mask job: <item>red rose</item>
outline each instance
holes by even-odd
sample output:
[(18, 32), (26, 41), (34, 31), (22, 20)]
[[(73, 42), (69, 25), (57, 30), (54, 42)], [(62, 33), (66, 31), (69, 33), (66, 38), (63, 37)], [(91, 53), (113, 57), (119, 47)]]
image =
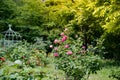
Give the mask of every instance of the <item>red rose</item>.
[(5, 59), (6, 58), (2, 57), (1, 56), (0, 61), (5, 61)]

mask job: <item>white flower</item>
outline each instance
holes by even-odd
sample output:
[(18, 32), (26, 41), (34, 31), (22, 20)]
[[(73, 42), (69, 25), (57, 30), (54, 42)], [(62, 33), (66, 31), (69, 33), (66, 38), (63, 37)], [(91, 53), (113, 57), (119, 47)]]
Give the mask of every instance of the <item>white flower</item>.
[(20, 65), (22, 65), (22, 61), (18, 60), (17, 60), (13, 63)]
[(53, 45), (48, 46), (51, 48), (53, 48)]

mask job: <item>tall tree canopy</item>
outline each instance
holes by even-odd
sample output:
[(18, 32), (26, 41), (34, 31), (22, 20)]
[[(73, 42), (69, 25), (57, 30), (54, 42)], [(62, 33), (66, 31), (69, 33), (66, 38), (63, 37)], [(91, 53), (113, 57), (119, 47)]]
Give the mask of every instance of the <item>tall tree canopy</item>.
[(119, 55), (120, 45), (119, 40), (120, 42), (120, 5), (120, 1), (118, 0), (1, 0), (0, 5), (0, 31), (1, 31), (5, 30), (7, 25), (5, 25), (10, 23), (13, 24), (15, 30), (16, 30), (22, 33), (23, 38), (31, 42), (36, 38), (34, 37), (39, 37), (43, 36), (45, 38), (52, 40), (59, 35), (61, 31), (65, 28), (69, 28), (72, 33), (70, 36), (74, 37), (76, 35), (81, 35), (84, 41), (84, 45), (91, 44), (91, 42), (95, 39), (100, 38), (100, 37), (104, 39), (104, 45), (109, 54), (105, 54), (108, 55), (110, 54), (109, 58), (110, 57), (116, 57)]
[(0, 3), (0, 31), (3, 30), (3, 26), (6, 26), (7, 23), (8, 25), (11, 21), (15, 16), (14, 17), (15, 13), (14, 15), (16, 8), (16, 4), (12, 1), (14, 0), (1, 0)]

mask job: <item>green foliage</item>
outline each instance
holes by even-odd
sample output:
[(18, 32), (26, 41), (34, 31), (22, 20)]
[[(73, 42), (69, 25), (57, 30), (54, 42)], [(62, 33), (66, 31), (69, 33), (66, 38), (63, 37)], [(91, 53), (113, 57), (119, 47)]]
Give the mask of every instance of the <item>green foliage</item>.
[(117, 60), (120, 60), (119, 55), (120, 57), (119, 51), (120, 49), (119, 44), (120, 46), (119, 41), (120, 39), (119, 38), (120, 36), (115, 34), (116, 33), (108, 32), (110, 33), (106, 33), (104, 36), (105, 40), (104, 40), (103, 44), (106, 48), (105, 51), (106, 49), (107, 53), (103, 55), (107, 58), (113, 58)]
[[(97, 70), (100, 70), (101, 66), (101, 59), (98, 55), (94, 55), (95, 53), (94, 49), (92, 45), (89, 46), (87, 50), (85, 50), (85, 46), (82, 45), (82, 40), (79, 38), (78, 38), (75, 40), (68, 36), (69, 34), (70, 36), (70, 34), (69, 30), (66, 31), (65, 29), (64, 36), (63, 34), (61, 39), (61, 37), (58, 39), (58, 43), (56, 38), (55, 40), (54, 43), (53, 53), (55, 57), (54, 61), (56, 64), (56, 66), (57, 68), (62, 70), (65, 71), (65, 72), (68, 77), (69, 78), (73, 80), (80, 79), (85, 79), (87, 80), (90, 73), (96, 73)], [(65, 40), (65, 38), (67, 34), (67, 38)]]
[[(58, 33), (67, 25), (72, 24), (70, 27), (72, 27), (74, 31), (75, 29), (74, 35), (76, 31), (78, 32), (79, 31), (83, 33), (85, 32), (81, 29), (81, 25), (82, 27), (82, 28), (89, 29), (86, 31), (87, 35), (91, 34), (96, 37), (93, 32), (95, 31), (95, 35), (97, 31), (97, 35), (98, 33), (97, 37), (100, 36), (98, 32), (102, 29), (99, 28), (99, 25), (94, 25), (94, 23), (89, 21), (95, 21), (97, 20), (92, 17), (88, 16), (89, 14), (84, 6), (86, 5), (84, 3), (82, 6), (82, 1), (80, 4), (80, 1), (75, 1), (67, 0), (69, 1), (60, 0), (62, 1), (56, 0), (48, 0), (44, 2), (38, 0), (32, 1), (33, 0), (26, 1), (28, 0), (24, 0), (20, 1), (14, 1), (14, 4), (15, 2), (17, 6), (15, 10), (17, 11), (13, 13), (15, 14), (15, 16), (11, 21), (15, 26), (19, 26), (15, 28), (17, 29), (18, 27), (21, 31), (19, 32), (23, 33), (23, 38), (28, 40), (32, 42), (34, 37), (30, 38), (31, 36), (40, 37), (42, 35), (48, 36), (49, 39), (52, 39), (58, 36), (54, 35)], [(85, 23), (91, 23), (89, 24), (85, 25), (87, 24)], [(88, 38), (91, 37), (90, 35)], [(79, 20), (81, 22), (78, 22)], [(91, 28), (89, 27), (90, 25), (91, 27)], [(82, 7), (83, 9), (80, 8)], [(77, 19), (78, 21), (76, 21)], [(73, 23), (74, 22), (76, 23)]]
[[(5, 53), (7, 53), (5, 55), (7, 59), (10, 59), (8, 60), (15, 62), (13, 61), (20, 60), (24, 62), (22, 63), (27, 65), (28, 63), (28, 66), (35, 67), (33, 66), (40, 65), (45, 65), (49, 62), (46, 62), (47, 60), (48, 59), (44, 60), (46, 57), (46, 56), (45, 52), (41, 49), (37, 49), (37, 46), (29, 45), (31, 44), (24, 42), (26, 43), (21, 43), (23, 42), (16, 44), (12, 46), (10, 46), (10, 49), (9, 47)], [(41, 63), (42, 60), (43, 63)]]
[[(120, 16), (119, 12), (120, 8), (120, 1), (118, 0), (66, 0), (44, 0), (46, 1), (38, 0), (12, 0), (1, 0), (0, 11), (0, 31), (4, 31), (6, 28), (8, 23), (12, 23), (14, 28), (14, 30), (18, 31), (22, 33), (23, 39), (25, 39), (30, 42), (33, 42), (36, 36), (37, 37), (41, 37), (41, 36), (45, 38), (50, 39), (50, 41), (53, 41), (53, 39), (58, 37), (59, 33), (65, 28), (70, 28), (72, 33), (71, 36), (74, 37), (74, 35), (82, 35), (82, 38), (84, 41), (83, 45), (84, 43), (87, 47), (87, 44), (91, 44), (91, 42), (95, 39), (100, 38), (102, 34), (104, 37), (101, 38), (105, 39), (104, 46), (107, 47), (106, 50), (109, 53), (105, 55), (110, 55), (117, 59), (119, 59), (115, 57), (118, 56), (119, 50), (119, 40), (120, 30), (119, 32), (120, 27), (119, 24), (120, 20)], [(110, 39), (114, 37), (117, 41), (114, 40), (110, 41), (109, 42), (108, 38)], [(114, 45), (114, 48), (112, 45), (112, 48), (110, 44)], [(114, 56), (112, 55), (115, 54)], [(115, 49), (116, 47), (116, 51)]]
[(7, 24), (8, 25), (10, 22), (11, 24), (11, 21), (15, 16), (16, 4), (12, 1), (14, 0), (1, 0), (0, 3), (0, 31), (3, 32), (1, 31), (5, 30)]
[(42, 14), (44, 9), (42, 4), (41, 1), (37, 0), (35, 0), (33, 3), (32, 0), (27, 1), (29, 0), (23, 0), (22, 3), (24, 5), (20, 6), (17, 7), (18, 11), (17, 13), (16, 11), (17, 17), (16, 15), (14, 22), (15, 20), (16, 25), (27, 25), (36, 26), (40, 26), (43, 21), (44, 21), (43, 18)]
[(28, 0), (30, 1), (26, 0), (22, 0), (21, 3), (23, 5), (18, 5), (17, 3), (17, 11), (15, 13), (16, 15), (14, 19), (12, 19), (12, 25), (13, 23), (16, 27), (15, 26), (16, 31), (18, 28), (21, 33), (23, 37), (23, 39), (25, 39), (30, 42), (33, 42), (36, 36), (37, 37), (41, 37), (43, 35), (43, 31), (44, 29), (41, 25), (43, 24), (44, 20), (44, 16), (43, 16), (45, 9), (41, 1), (39, 0), (34, 0), (36, 1)]
[(0, 22), (3, 22), (1, 20), (6, 20), (12, 18), (13, 18), (13, 17), (15, 10), (16, 4), (12, 1), (14, 0), (1, 0), (0, 6)]
[(112, 70), (110, 77), (115, 78), (118, 80), (120, 80), (120, 69), (115, 69), (117, 70)]
[(99, 22), (100, 26), (104, 29), (104, 33), (102, 34), (102, 38), (104, 39), (103, 43), (104, 42), (103, 46), (105, 46), (106, 53), (107, 52), (109, 52), (105, 54), (105, 57), (109, 58), (113, 58), (119, 60), (119, 49), (120, 51), (119, 47), (120, 49), (119, 44), (119, 37), (120, 33), (119, 35), (120, 29), (119, 31), (120, 26), (119, 25), (119, 15), (120, 17), (119, 12), (120, 7), (118, 6), (120, 3), (120, 1), (116, 0), (98, 0), (94, 3), (92, 0), (91, 3), (93, 5), (89, 6), (89, 8), (87, 9), (92, 10), (94, 11), (92, 13), (94, 17), (98, 19), (97, 21)]
[(38, 80), (47, 80), (45, 79), (51, 80), (56, 79), (56, 78), (60, 80), (64, 78), (64, 72), (60, 70), (55, 70), (55, 67), (52, 65), (53, 66), (49, 65), (46, 67), (37, 67), (33, 68), (29, 67), (24, 67), (21, 69), (15, 67), (17, 66), (12, 65), (14, 66), (5, 66), (4, 68), (0, 69), (1, 73), (0, 71), (0, 79), (11, 80), (15, 79), (20, 80), (32, 79), (33, 80), (37, 79)]
[[(60, 80), (64, 80), (63, 79), (65, 76), (64, 72), (60, 70), (56, 70), (55, 67), (55, 65), (50, 57), (46, 57), (46, 55), (45, 51), (39, 49), (38, 51), (37, 47), (38, 49), (38, 46), (34, 46), (29, 44), (30, 43), (24, 42), (26, 43), (19, 43), (15, 45), (13, 45), (5, 51), (4, 50), (5, 54), (2, 54), (2, 57), (0, 57), (0, 79), (3, 80), (3, 79), (8, 80), (14, 80), (12, 79), (23, 80), (31, 79), (33, 80), (37, 79), (38, 80), (47, 80), (45, 79), (51, 80), (56, 79), (56, 78)], [(3, 58), (5, 58), (4, 60), (3, 62)]]

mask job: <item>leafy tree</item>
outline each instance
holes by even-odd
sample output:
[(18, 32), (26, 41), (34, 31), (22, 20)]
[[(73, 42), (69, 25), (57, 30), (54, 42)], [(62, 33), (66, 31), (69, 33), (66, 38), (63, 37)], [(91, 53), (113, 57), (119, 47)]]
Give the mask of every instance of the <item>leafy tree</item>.
[(120, 44), (119, 45), (120, 37), (119, 39), (120, 35), (120, 23), (119, 25), (120, 19), (120, 13), (119, 15), (120, 7), (117, 5), (120, 5), (120, 1), (116, 0), (112, 0), (108, 1), (104, 1), (103, 4), (102, 4), (98, 6), (96, 5), (94, 12), (93, 12), (95, 16), (101, 19), (100, 22), (101, 26), (105, 29), (105, 33), (103, 34), (102, 38), (106, 40), (104, 40), (104, 45), (106, 48), (106, 50), (108, 53), (104, 55), (108, 58), (114, 58), (118, 60), (120, 60), (119, 55), (120, 57), (119, 53), (120, 47), (119, 48)]
[(17, 9), (16, 16), (13, 20), (13, 24), (17, 26), (16, 28), (18, 28), (22, 34), (23, 38), (29, 41), (30, 42), (32, 41), (33, 42), (35, 38), (35, 37), (39, 37), (42, 36), (42, 32), (44, 28), (43, 29), (42, 25), (44, 21), (44, 16), (43, 18), (44, 14), (44, 10), (45, 10), (43, 3), (39, 0), (34, 0), (36, 1), (31, 0), (27, 1), (29, 0), (22, 0), (19, 2), (17, 2)]
[(50, 25), (46, 25), (48, 26), (48, 30), (50, 28), (50, 32), (52, 31), (56, 31), (53, 29), (57, 28), (62, 29), (67, 28), (71, 28), (71, 30), (73, 34), (74, 35), (70, 35), (73, 36), (77, 34), (81, 34), (81, 33), (85, 35), (83, 37), (86, 45), (92, 41), (94, 36), (95, 38), (96, 36), (96, 38), (100, 36), (103, 31), (98, 22), (97, 18), (95, 18), (92, 14), (92, 10), (89, 11), (86, 5), (87, 3), (87, 5), (90, 3), (84, 2), (77, 0), (73, 2), (72, 0), (68, 0), (67, 2), (64, 0), (47, 0), (45, 4), (46, 4), (47, 8), (50, 10), (49, 15), (49, 17), (48, 22), (54, 24), (50, 27)]
[(0, 31), (2, 31), (6, 29), (6, 24), (11, 23), (13, 24), (15, 30), (16, 30), (22, 33), (23, 38), (31, 42), (36, 38), (34, 37), (41, 37), (41, 36), (52, 41), (53, 41), (53, 39), (57, 38), (60, 33), (66, 28), (69, 28), (72, 33), (70, 36), (75, 37), (76, 35), (81, 36), (81, 34), (84, 41), (84, 45), (86, 46), (87, 49), (87, 44), (91, 44), (91, 43), (94, 39), (99, 38), (102, 34), (102, 39), (104, 39), (104, 47), (105, 45), (106, 49), (108, 52), (106, 55), (106, 56), (111, 57), (118, 59), (120, 47), (119, 48), (120, 43), (119, 45), (120, 26), (119, 21), (120, 23), (120, 13), (119, 15), (120, 7), (120, 1), (116, 0), (1, 0), (0, 11)]
[(2, 31), (6, 28), (3, 27), (6, 26), (11, 22), (11, 19), (13, 19), (15, 14), (14, 15), (16, 8), (16, 4), (12, 1), (14, 0), (1, 0), (0, 3), (0, 31)]

